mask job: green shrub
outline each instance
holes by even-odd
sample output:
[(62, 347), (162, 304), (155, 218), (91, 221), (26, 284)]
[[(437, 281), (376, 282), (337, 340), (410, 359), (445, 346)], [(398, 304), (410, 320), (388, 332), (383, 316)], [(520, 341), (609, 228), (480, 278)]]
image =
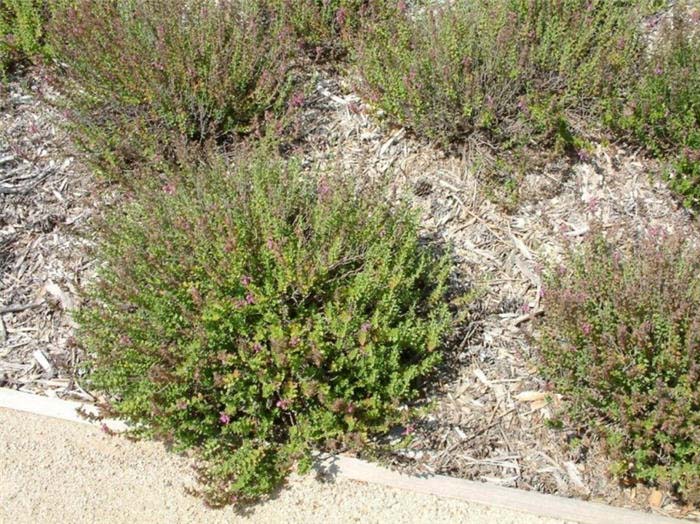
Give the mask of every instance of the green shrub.
[(316, 59), (331, 57), (336, 57), (345, 53), (345, 39), (353, 37), (360, 25), (361, 19), (378, 4), (383, 3), (370, 0), (268, 0), (270, 8), (290, 24), (305, 51)]
[(109, 393), (115, 413), (145, 427), (144, 433), (171, 441), (177, 449), (193, 448), (202, 460), (203, 493), (212, 504), (252, 500), (269, 492), (285, 478), (295, 462), (307, 467), (311, 448), (340, 449), (364, 445), (373, 434), (382, 433), (409, 413), (399, 407), (417, 396), (421, 380), (441, 361), (441, 340), (452, 320), (444, 299), (449, 268), (446, 258), (437, 256), (418, 239), (416, 217), (405, 205), (389, 206), (375, 190), (330, 178), (313, 179), (292, 164), (284, 165), (257, 152), (258, 159), (225, 165), (220, 160), (205, 166), (182, 168), (158, 191), (146, 192), (115, 214), (107, 224), (98, 258), (103, 262), (88, 305), (79, 316), (81, 338), (88, 355), (90, 386)]
[(636, 30), (642, 9), (633, 3), (610, 0), (549, 0), (538, 2), (527, 0), (458, 0), (422, 11), (398, 8), (392, 21), (370, 25), (357, 52), (358, 70), (362, 77), (366, 95), (393, 119), (420, 134), (445, 143), (462, 140), (476, 133), (485, 134), (490, 141), (508, 145), (530, 143), (555, 143), (565, 147), (576, 146), (570, 121), (592, 115), (602, 115), (610, 99), (618, 94), (618, 89), (633, 77), (631, 65), (640, 52), (640, 40)]
[(0, 0), (0, 76), (4, 75), (15, 63), (25, 60), (49, 55), (49, 50), (45, 43), (45, 27), (48, 17), (48, 8), (45, 0)]
[(567, 399), (572, 419), (588, 430), (603, 437), (615, 462), (614, 473), (627, 481), (641, 481), (673, 489), (688, 502), (700, 503), (700, 277), (700, 252), (675, 238), (657, 234), (646, 238), (625, 252), (616, 251), (600, 234), (590, 238), (580, 250), (571, 254), (566, 265), (552, 271), (543, 298), (545, 317), (541, 324), (541, 353), (545, 375)]
[(242, 0), (185, 2), (181, 0), (59, 0), (51, 27), (53, 43), (59, 58), (66, 64), (63, 91), (69, 102), (70, 114), (77, 140), (89, 151), (98, 153), (104, 170), (119, 173), (128, 163), (153, 157), (163, 144), (183, 140), (222, 142), (251, 131), (270, 114), (282, 114), (293, 80), (295, 42), (285, 21), (275, 16), (260, 2)]
[(677, 2), (661, 30), (655, 29), (659, 16), (645, 17), (666, 5), (660, 1), (622, 2), (615, 0), (547, 0), (539, 2), (528, 0), (461, 0), (424, 10), (397, 9), (394, 17), (363, 26), (364, 39), (355, 52), (364, 94), (397, 123), (442, 144), (464, 141), (475, 135), (493, 146), (500, 155), (513, 146), (554, 146), (555, 151), (573, 153), (585, 146), (585, 137), (606, 129), (621, 138), (644, 145), (651, 154), (670, 162), (670, 184), (690, 208), (700, 204), (700, 9)]
[(615, 116), (614, 127), (623, 133), (629, 133), (634, 140), (643, 144), (657, 156), (671, 159), (673, 175), (669, 184), (684, 199), (686, 206), (698, 208), (700, 202), (700, 8), (690, 9), (679, 2), (675, 7), (675, 16), (666, 20), (658, 31), (658, 35), (651, 47), (651, 52), (638, 82), (632, 89), (622, 109)]

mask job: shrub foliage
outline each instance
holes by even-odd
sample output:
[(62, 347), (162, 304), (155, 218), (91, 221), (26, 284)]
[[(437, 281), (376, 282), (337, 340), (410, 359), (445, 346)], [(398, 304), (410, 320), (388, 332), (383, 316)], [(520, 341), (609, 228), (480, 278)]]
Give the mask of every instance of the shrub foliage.
[(48, 48), (45, 43), (45, 27), (48, 17), (48, 4), (43, 0), (0, 0), (0, 75), (4, 75), (14, 64), (21, 61), (49, 54)]
[(339, 56), (345, 54), (347, 40), (352, 38), (360, 26), (362, 19), (371, 12), (376, 12), (377, 5), (382, 3), (372, 0), (267, 0), (269, 8), (279, 16), (288, 22), (299, 40), (299, 45), (311, 56), (316, 59)]
[(700, 502), (700, 278), (700, 253), (675, 238), (663, 235), (649, 236), (630, 252), (618, 252), (599, 234), (589, 239), (580, 251), (572, 253), (566, 266), (552, 271), (544, 298), (546, 316), (542, 323), (541, 353), (545, 374), (558, 390), (567, 397), (573, 419), (604, 438), (616, 462), (614, 473), (623, 478), (674, 488), (686, 501)]
[(499, 141), (548, 139), (558, 135), (566, 139), (567, 115), (602, 111), (601, 103), (613, 95), (615, 84), (630, 76), (629, 61), (639, 53), (632, 10), (626, 2), (575, 0), (534, 2), (523, 0), (458, 0), (418, 11), (398, 8), (395, 17), (385, 24), (376, 24), (367, 30), (358, 54), (358, 67), (370, 97), (393, 118), (419, 133), (443, 142), (463, 139), (477, 131)]
[(641, 143), (656, 155), (671, 159), (670, 185), (684, 200), (686, 205), (693, 208), (700, 206), (700, 7), (689, 8), (680, 2), (675, 8), (674, 15), (660, 22), (643, 72), (638, 79), (620, 112), (615, 115), (614, 127)]
[(654, 0), (623, 2), (615, 0), (495, 0), (456, 0), (417, 10), (398, 6), (394, 16), (363, 26), (363, 41), (356, 49), (357, 71), (363, 79), (361, 89), (390, 119), (444, 145), (477, 136), (503, 151), (515, 146), (543, 145), (573, 153), (585, 146), (585, 137), (596, 131), (610, 130), (617, 136), (645, 146), (651, 153), (673, 162), (671, 185), (691, 207), (700, 202), (700, 9), (678, 2), (673, 6), (674, 17), (663, 16), (667, 3)]
[(190, 167), (177, 174), (158, 192), (147, 192), (114, 215), (106, 225), (100, 256), (104, 264), (80, 318), (82, 342), (89, 356), (91, 386), (111, 394), (113, 412), (147, 428), (145, 433), (171, 441), (179, 449), (194, 448), (202, 460), (203, 492), (212, 504), (251, 500), (265, 494), (281, 482), (296, 461), (305, 466), (312, 446), (339, 449), (363, 445), (370, 436), (400, 422), (407, 412), (399, 407), (417, 396), (421, 380), (441, 360), (441, 341), (452, 320), (444, 299), (449, 263), (419, 241), (414, 214), (404, 206), (388, 206), (376, 191), (328, 178), (311, 178), (294, 166), (258, 158), (226, 166), (219, 160), (206, 167)]
[(250, 130), (268, 114), (281, 114), (290, 91), (295, 45), (287, 23), (265, 8), (264, 2), (250, 2), (242, 0), (185, 2), (181, 0), (61, 0), (50, 28), (56, 51), (66, 66), (66, 83), (64, 92), (69, 99), (78, 139), (89, 151), (108, 152), (101, 160), (119, 169), (130, 161), (143, 160), (158, 151), (158, 144), (173, 142), (175, 137), (198, 141), (223, 141)]

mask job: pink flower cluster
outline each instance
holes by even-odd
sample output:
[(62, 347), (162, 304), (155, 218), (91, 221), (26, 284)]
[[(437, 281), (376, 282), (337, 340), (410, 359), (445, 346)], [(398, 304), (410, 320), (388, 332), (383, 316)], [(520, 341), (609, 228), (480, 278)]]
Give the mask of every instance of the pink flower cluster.
[(276, 406), (281, 409), (284, 410), (288, 410), (291, 405), (292, 404), (290, 400), (285, 399), (281, 399), (276, 402)]

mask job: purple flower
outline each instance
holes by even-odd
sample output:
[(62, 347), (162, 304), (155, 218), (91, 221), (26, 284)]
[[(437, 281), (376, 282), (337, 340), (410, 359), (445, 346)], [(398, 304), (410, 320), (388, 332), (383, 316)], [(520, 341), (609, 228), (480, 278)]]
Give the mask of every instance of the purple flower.
[(291, 405), (291, 401), (286, 399), (281, 399), (276, 402), (276, 406), (281, 409), (283, 410), (287, 410), (290, 406)]
[(327, 184), (325, 180), (321, 180), (318, 187), (318, 193), (321, 198), (325, 197), (330, 192), (330, 188), (328, 184)]
[(648, 235), (651, 239), (655, 239), (662, 236), (664, 232), (662, 228), (658, 226), (653, 226), (648, 229)]
[(290, 105), (293, 107), (298, 108), (302, 106), (304, 102), (304, 97), (303, 93), (299, 92), (295, 92), (292, 96), (290, 100)]
[(175, 194), (176, 189), (173, 183), (168, 183), (162, 186), (162, 191), (167, 194), (171, 195)]
[(587, 205), (589, 213), (590, 212), (595, 212), (597, 209), (599, 204), (599, 200), (597, 197), (593, 197), (588, 201)]
[(255, 303), (255, 299), (253, 294), (249, 292), (249, 293), (246, 294), (245, 300), (246, 304), (251, 305)]
[(259, 342), (255, 342), (252, 347), (252, 349), (254, 353), (258, 353), (262, 350), (262, 346)]
[(226, 425), (230, 423), (230, 417), (227, 413), (223, 412), (220, 412), (219, 422), (224, 425)]
[(586, 322), (582, 324), (581, 329), (583, 333), (585, 336), (589, 336), (592, 330), (592, 325)]
[(343, 8), (341, 8), (337, 10), (336, 15), (336, 21), (339, 26), (344, 26), (347, 18), (347, 11)]
[(404, 429), (402, 433), (403, 436), (407, 436), (413, 434), (415, 431), (415, 426), (412, 424), (408, 424)]
[(246, 275), (244, 275), (241, 279), (240, 281), (242, 286), (247, 287), (252, 282), (252, 278), (250, 276)]

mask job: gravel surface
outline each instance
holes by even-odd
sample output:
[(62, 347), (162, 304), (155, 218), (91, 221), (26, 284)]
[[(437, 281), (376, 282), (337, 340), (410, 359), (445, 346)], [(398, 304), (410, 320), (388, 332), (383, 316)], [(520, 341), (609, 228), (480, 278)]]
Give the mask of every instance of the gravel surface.
[(201, 501), (185, 493), (184, 488), (193, 482), (186, 460), (166, 452), (161, 445), (150, 442), (132, 442), (120, 437), (112, 437), (88, 426), (0, 409), (0, 514), (0, 522), (26, 523), (83, 522), (133, 523), (138, 522), (247, 522), (264, 523), (365, 522), (450, 523), (549, 524), (557, 521), (425, 495), (344, 480), (322, 482), (311, 476), (295, 478), (273, 499), (238, 514), (231, 508), (216, 510), (206, 508)]

